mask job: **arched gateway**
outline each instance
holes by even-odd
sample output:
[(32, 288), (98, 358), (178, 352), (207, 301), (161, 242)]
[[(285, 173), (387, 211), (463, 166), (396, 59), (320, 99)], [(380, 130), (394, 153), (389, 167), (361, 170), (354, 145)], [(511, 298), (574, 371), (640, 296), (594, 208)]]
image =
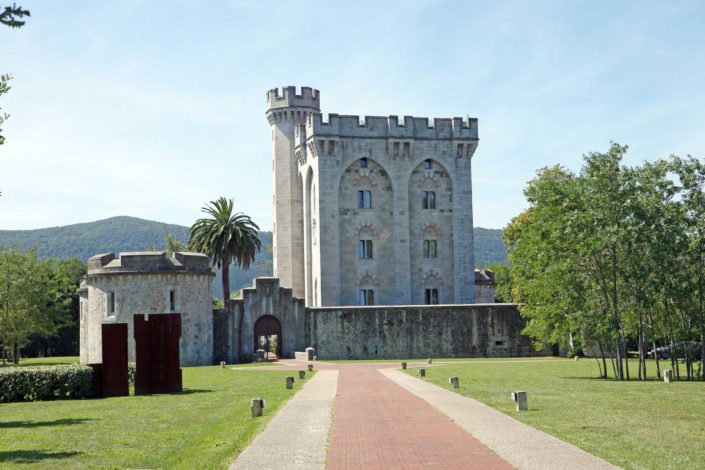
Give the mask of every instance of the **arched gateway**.
[(255, 350), (260, 349), (264, 349), (267, 353), (267, 357), (271, 357), (272, 353), (276, 354), (276, 357), (281, 357), (282, 353), (282, 347), (283, 337), (281, 324), (277, 318), (272, 315), (263, 315), (255, 322), (254, 331)]

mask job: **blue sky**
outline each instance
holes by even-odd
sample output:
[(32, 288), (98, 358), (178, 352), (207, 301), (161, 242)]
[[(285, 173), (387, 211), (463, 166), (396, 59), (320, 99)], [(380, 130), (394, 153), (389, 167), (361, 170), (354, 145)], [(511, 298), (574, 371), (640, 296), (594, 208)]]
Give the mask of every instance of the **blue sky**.
[(204, 203), (220, 196), (235, 197), (237, 206), (267, 230), (272, 228), (270, 134), (264, 111), (266, 90), (282, 85), (313, 86), (321, 91), (323, 113), (446, 117), (470, 115), (479, 119), (480, 144), (473, 160), (474, 225), (500, 229), (526, 205), (521, 191), (538, 168), (557, 163), (577, 170), (583, 153), (606, 150), (611, 140), (630, 145), (628, 164), (675, 154), (705, 156), (705, 2), (589, 1), (390, 1), (270, 2), (255, 0), (194, 2), (121, 1), (113, 2), (26, 0), (18, 3), (33, 12), (28, 24), (20, 30), (0, 29), (0, 73), (14, 73), (13, 90), (0, 99), (1, 108), (12, 115), (3, 130), (8, 142), (0, 150), (0, 229), (25, 229), (70, 224), (123, 214), (190, 226)]

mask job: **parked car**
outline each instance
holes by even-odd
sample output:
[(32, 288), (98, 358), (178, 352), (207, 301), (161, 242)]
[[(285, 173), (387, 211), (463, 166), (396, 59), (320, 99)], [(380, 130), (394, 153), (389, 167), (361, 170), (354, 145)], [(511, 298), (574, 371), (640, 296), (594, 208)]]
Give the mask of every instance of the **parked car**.
[[(675, 358), (684, 358), (687, 346), (691, 359), (700, 360), (701, 356), (701, 351), (700, 342), (692, 341), (685, 342), (685, 341), (675, 342), (673, 349)], [(667, 345), (648, 352), (648, 356), (651, 358), (668, 359), (672, 356), (671, 345)]]

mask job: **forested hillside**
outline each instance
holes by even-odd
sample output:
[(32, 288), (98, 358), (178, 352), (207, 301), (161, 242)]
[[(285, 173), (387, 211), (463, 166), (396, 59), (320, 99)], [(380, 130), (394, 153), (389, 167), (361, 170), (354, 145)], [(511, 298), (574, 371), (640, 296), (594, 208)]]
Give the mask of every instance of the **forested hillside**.
[[(164, 250), (166, 246), (165, 237), (170, 234), (175, 240), (184, 242), (188, 240), (189, 228), (185, 226), (170, 224), (124, 216), (120, 216), (94, 222), (32, 230), (0, 231), (0, 246), (18, 245), (37, 248), (40, 257), (61, 259), (76, 257), (85, 262), (91, 256), (101, 253), (149, 250)], [(240, 288), (250, 286), (253, 277), (272, 275), (272, 233), (264, 231), (259, 234), (262, 242), (262, 250), (253, 266), (247, 271), (235, 268), (231, 268), (231, 284), (233, 292), (237, 292)], [(506, 262), (506, 252), (502, 243), (502, 229), (493, 229), (475, 228), (475, 266), (483, 266), (495, 262)], [(214, 282), (216, 292), (220, 292), (220, 283), (219, 278)]]

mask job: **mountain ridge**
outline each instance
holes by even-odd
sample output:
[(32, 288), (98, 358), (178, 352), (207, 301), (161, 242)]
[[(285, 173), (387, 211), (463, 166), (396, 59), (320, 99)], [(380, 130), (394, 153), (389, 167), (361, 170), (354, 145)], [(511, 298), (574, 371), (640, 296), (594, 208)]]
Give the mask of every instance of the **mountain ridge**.
[[(0, 230), (0, 247), (18, 245), (24, 248), (36, 248), (40, 257), (63, 259), (76, 256), (84, 262), (91, 256), (102, 253), (110, 253), (151, 250), (166, 250), (166, 235), (185, 243), (189, 237), (190, 227), (127, 216), (115, 216), (110, 218), (61, 226), (24, 230)], [(272, 276), (272, 233), (268, 231), (260, 231), (262, 249), (252, 266), (246, 271), (236, 267), (231, 267), (231, 285), (233, 292), (250, 285), (254, 276)], [(502, 230), (477, 227), (474, 229), (475, 247), (475, 264), (482, 267), (495, 262), (507, 262), (505, 249), (501, 240)], [(220, 291), (219, 275), (214, 284), (214, 290)]]

